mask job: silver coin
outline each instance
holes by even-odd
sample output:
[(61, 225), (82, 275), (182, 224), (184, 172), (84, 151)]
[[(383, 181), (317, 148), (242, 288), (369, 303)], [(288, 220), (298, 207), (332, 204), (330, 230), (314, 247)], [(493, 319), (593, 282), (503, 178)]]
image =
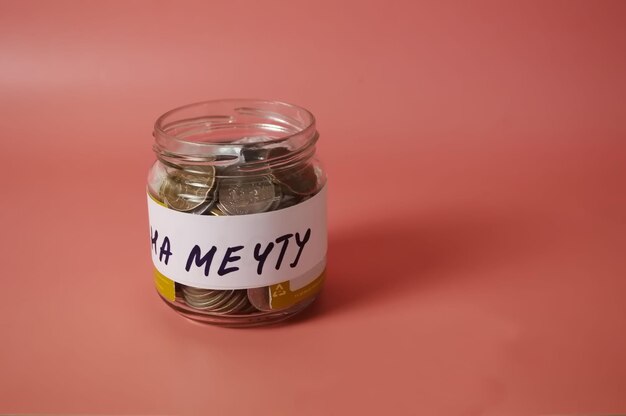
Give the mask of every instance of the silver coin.
[(206, 310), (212, 312), (218, 310), (230, 300), (231, 296), (226, 295), (222, 295), (219, 299), (214, 299), (210, 301), (204, 302), (198, 302), (192, 301), (190, 302), (194, 308)]
[(212, 309), (212, 312), (219, 313), (224, 313), (222, 314), (230, 313), (237, 310), (240, 306), (241, 300), (242, 299), (241, 292), (238, 291), (227, 297), (226, 301), (220, 304), (219, 306)]
[(175, 169), (171, 170), (161, 184), (159, 191), (160, 196), (166, 206), (178, 211), (189, 212), (201, 214), (211, 207), (213, 202), (211, 194), (215, 181), (215, 169), (211, 166), (190, 166), (189, 170)]
[(193, 308), (207, 312), (218, 314), (252, 313), (256, 311), (249, 302), (245, 290), (218, 290), (202, 289), (185, 286), (182, 289), (184, 298), (186, 303)]
[(269, 211), (274, 211), (280, 209), (285, 199), (286, 198), (291, 199), (290, 195), (286, 195), (282, 192), (281, 187), (281, 183), (277, 182), (272, 176), (275, 188), (275, 192), (277, 196), (274, 201), (272, 205), (268, 210)]
[(224, 314), (241, 314), (252, 313), (258, 311), (249, 303), (245, 290), (238, 290), (235, 301), (228, 307), (224, 307), (219, 313)]
[(273, 174), (277, 181), (281, 184), (284, 194), (288, 194), (298, 196), (314, 195), (318, 189), (320, 181), (321, 173), (317, 167), (311, 163), (293, 162), (292, 161), (294, 151), (284, 147), (271, 148), (268, 158), (268, 163), (275, 163), (280, 162), (278, 167), (274, 170)]
[(183, 292), (184, 294), (185, 299), (187, 299), (196, 302), (205, 302), (217, 299), (221, 296), (222, 296), (222, 291), (218, 291), (218, 292), (207, 293), (203, 294), (191, 294), (187, 292)]
[(233, 290), (224, 290), (222, 291), (215, 291), (210, 293), (198, 295), (194, 295), (186, 294), (186, 299), (191, 300), (199, 304), (214, 303), (218, 303), (226, 297), (230, 296), (233, 292)]
[(182, 290), (186, 293), (189, 294), (201, 295), (204, 294), (216, 294), (220, 292), (221, 292), (221, 290), (213, 289), (206, 289), (198, 288), (190, 286), (183, 286)]
[(247, 301), (246, 300), (247, 306), (238, 311), (238, 314), (251, 314), (259, 312), (261, 312), (251, 304), (249, 303), (251, 302)]
[(183, 295), (187, 298), (200, 300), (214, 298), (220, 295), (224, 292), (223, 290), (205, 289), (197, 288), (189, 286), (183, 286), (182, 291)]
[(223, 291), (212, 291), (214, 290), (203, 292), (192, 292), (185, 290), (183, 290), (183, 292), (186, 297), (198, 299), (205, 299), (214, 297)]
[(189, 287), (187, 286), (182, 289), (183, 293), (188, 296), (212, 296), (217, 294), (222, 291), (218, 290), (212, 290), (195, 288)]
[(197, 309), (209, 310), (213, 310), (218, 308), (227, 302), (232, 295), (234, 291), (222, 291), (218, 294), (205, 300), (198, 300), (194, 298), (186, 296), (185, 300), (187, 304)]
[(150, 195), (158, 201), (163, 203), (160, 193), (160, 190), (163, 183), (167, 178), (167, 174), (165, 169), (162, 163), (156, 162), (150, 170), (148, 177), (148, 188), (150, 192)]
[(235, 314), (235, 313), (239, 314), (255, 312), (256, 310), (250, 303), (247, 297), (245, 290), (240, 293), (240, 301), (234, 308), (230, 313)]
[(281, 197), (281, 193), (274, 184), (270, 176), (263, 176), (259, 177), (253, 177), (231, 178), (221, 180), (218, 186), (218, 208), (227, 215), (243, 215), (264, 212), (269, 210), (277, 200), (279, 201)]

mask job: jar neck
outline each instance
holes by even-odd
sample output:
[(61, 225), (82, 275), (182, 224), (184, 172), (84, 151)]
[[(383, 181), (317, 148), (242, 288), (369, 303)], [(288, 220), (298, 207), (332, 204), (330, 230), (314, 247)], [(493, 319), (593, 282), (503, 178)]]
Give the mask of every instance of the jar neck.
[(164, 164), (181, 168), (192, 165), (209, 165), (225, 168), (229, 171), (252, 172), (273, 169), (287, 169), (310, 160), (315, 154), (315, 146), (319, 136), (316, 130), (315, 120), (311, 113), (299, 107), (279, 102), (252, 100), (221, 100), (194, 104), (173, 110), (160, 117), (155, 124), (154, 135), (155, 140), (153, 148), (158, 159)]

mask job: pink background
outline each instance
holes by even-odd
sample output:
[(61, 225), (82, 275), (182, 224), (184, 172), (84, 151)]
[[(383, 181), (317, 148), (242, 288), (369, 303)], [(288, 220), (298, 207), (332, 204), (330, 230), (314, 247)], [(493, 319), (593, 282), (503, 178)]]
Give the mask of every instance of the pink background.
[[(626, 3), (602, 1), (476, 2), (346, 1), (151, 1), (5, 1), (0, 1), (1, 219), (0, 412), (279, 415), (369, 414), (487, 415), (626, 412), (626, 160)], [(181, 104), (224, 97), (276, 98), (305, 106), (316, 114), (322, 138), (319, 148), (330, 178), (329, 279), (322, 297), (312, 309), (290, 324), (251, 330), (222, 329), (190, 323), (164, 306), (152, 288), (144, 179), (151, 160), (151, 126), (158, 115)]]

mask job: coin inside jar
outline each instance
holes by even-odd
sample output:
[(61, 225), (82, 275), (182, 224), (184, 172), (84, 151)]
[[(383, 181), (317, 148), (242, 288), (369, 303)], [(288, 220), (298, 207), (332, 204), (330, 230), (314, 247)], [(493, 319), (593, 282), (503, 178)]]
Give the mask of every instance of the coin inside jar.
[(269, 139), (265, 136), (251, 136), (249, 137), (245, 137), (232, 142), (234, 144), (245, 144), (241, 151), (241, 155), (242, 155), (245, 162), (246, 163), (266, 160), (270, 152), (263, 144)]
[(252, 288), (247, 289), (247, 296), (250, 303), (257, 309), (261, 311), (272, 311), (269, 302), (269, 287), (265, 286), (266, 287)]
[(315, 193), (318, 187), (318, 178), (314, 168), (310, 164), (287, 169), (275, 172), (276, 179), (282, 184), (286, 192), (294, 195), (305, 196)]
[(252, 177), (230, 178), (224, 179), (219, 182), (217, 193), (218, 195), (218, 206), (222, 212), (228, 215), (243, 215), (264, 212), (269, 210), (281, 197), (280, 189), (276, 187), (270, 176), (262, 176), (260, 177)]
[(289, 160), (291, 152), (288, 148), (282, 147), (276, 147), (270, 149), (268, 157), (274, 161), (281, 160), (288, 165), (276, 169), (273, 174), (277, 180), (282, 186), (284, 193), (299, 196), (305, 196), (312, 195), (318, 188), (318, 174), (312, 164), (308, 163), (294, 163)]
[(232, 314), (251, 313), (256, 311), (249, 301), (245, 290), (222, 290), (202, 289), (189, 286), (182, 286), (183, 297), (187, 305), (195, 309), (212, 312), (218, 314)]
[(190, 170), (172, 169), (162, 183), (160, 189), (160, 196), (167, 207), (174, 209), (178, 211), (191, 212), (200, 214), (206, 211), (213, 205), (213, 201), (210, 196), (215, 182), (215, 169), (211, 166), (196, 166), (188, 168)]
[(211, 209), (208, 210), (203, 213), (204, 215), (217, 216), (222, 216), (226, 215), (216, 206), (212, 206)]
[(151, 196), (160, 203), (163, 203), (162, 198), (160, 194), (160, 190), (163, 183), (167, 179), (167, 174), (162, 164), (157, 162), (151, 168), (149, 172), (148, 179), (148, 189)]

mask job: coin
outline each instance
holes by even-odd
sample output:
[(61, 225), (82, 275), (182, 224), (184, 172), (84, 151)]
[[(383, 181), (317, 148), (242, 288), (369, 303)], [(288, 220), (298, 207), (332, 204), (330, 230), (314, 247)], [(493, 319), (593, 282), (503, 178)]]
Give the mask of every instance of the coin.
[(270, 152), (266, 147), (267, 141), (272, 139), (266, 136), (247, 136), (231, 142), (232, 144), (243, 145), (241, 149), (241, 154), (243, 157), (243, 163), (246, 163), (266, 160)]
[(247, 296), (250, 303), (257, 309), (261, 311), (271, 311), (271, 308), (269, 304), (269, 286), (264, 286), (266, 287), (252, 288), (247, 289)]
[(220, 210), (217, 206), (213, 206), (210, 210), (208, 210), (203, 213), (204, 215), (217, 216), (222, 216), (226, 215), (225, 213)]
[(318, 176), (314, 167), (310, 164), (306, 164), (302, 166), (300, 165), (294, 167), (280, 170), (277, 170), (274, 174), (278, 181), (283, 185), (283, 189), (286, 193), (296, 195), (305, 196), (314, 194), (317, 190), (318, 186)]
[(250, 303), (247, 296), (246, 290), (221, 290), (203, 289), (186, 286), (182, 286), (183, 297), (187, 305), (195, 309), (216, 314), (223, 314), (250, 313), (257, 311)]
[(267, 160), (269, 153), (267, 149), (259, 148), (251, 148), (242, 150), (242, 154), (246, 163), (263, 161)]
[(213, 309), (212, 312), (216, 313), (227, 314), (236, 312), (247, 305), (247, 298), (244, 291), (238, 290), (226, 299), (226, 301), (219, 306)]
[(210, 196), (215, 180), (215, 169), (211, 166), (195, 166), (185, 170), (177, 169), (170, 172), (162, 183), (159, 191), (160, 195), (166, 206), (178, 211), (191, 212), (200, 214), (209, 209), (212, 204), (212, 199)]
[(221, 291), (209, 290), (205, 291), (206, 296), (201, 297), (197, 297), (190, 294), (189, 291), (184, 288), (183, 290), (184, 298), (187, 304), (197, 309), (211, 310), (218, 308), (222, 305), (227, 302), (230, 297), (234, 292), (234, 290), (227, 290)]
[(227, 178), (220, 181), (217, 192), (218, 196), (218, 206), (222, 212), (228, 215), (243, 215), (264, 212), (270, 209), (277, 200), (280, 200), (281, 194), (280, 190), (274, 184), (270, 176), (257, 176), (255, 177)]
[(299, 196), (295, 195), (283, 195), (283, 197), (278, 204), (275, 209), (278, 210), (294, 206), (306, 200), (306, 197)]
[[(318, 174), (314, 166), (310, 163), (304, 163), (300, 161), (295, 162), (289, 159), (293, 157), (293, 151), (285, 147), (277, 147), (270, 149), (268, 159), (275, 164), (279, 161), (284, 165), (279, 167), (274, 170), (273, 174), (283, 187), (284, 193), (303, 196), (314, 194), (317, 190), (318, 186)], [(284, 164), (288, 165), (286, 168)]]
[(158, 202), (163, 203), (162, 199), (160, 195), (159, 191), (163, 183), (167, 179), (167, 174), (163, 166), (160, 162), (156, 162), (151, 168), (149, 172), (148, 179), (148, 189), (151, 196)]
[(275, 189), (276, 187), (276, 193), (281, 196), (277, 198), (276, 197), (270, 208), (266, 211), (273, 211), (278, 210), (284, 198), (284, 196), (280, 188), (280, 184), (274, 183)]
[(220, 295), (225, 291), (217, 290), (212, 290), (196, 289), (193, 291), (189, 290), (193, 288), (186, 287), (183, 291), (185, 298), (190, 299), (194, 301), (200, 302), (215, 298)]
[(202, 215), (209, 213), (210, 213), (211, 209), (214, 207), (215, 203), (214, 199), (213, 199), (210, 194), (207, 199), (207, 200), (196, 208), (193, 209), (187, 212), (195, 214)]

